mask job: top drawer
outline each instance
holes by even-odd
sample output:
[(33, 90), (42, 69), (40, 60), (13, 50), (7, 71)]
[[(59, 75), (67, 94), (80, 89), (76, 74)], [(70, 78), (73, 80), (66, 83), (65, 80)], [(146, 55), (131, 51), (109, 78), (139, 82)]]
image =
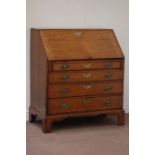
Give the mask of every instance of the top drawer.
[(55, 71), (70, 70), (76, 70), (91, 69), (98, 69), (113, 68), (121, 68), (121, 61), (117, 60), (87, 60), (85, 61), (65, 61), (53, 62), (53, 70)]

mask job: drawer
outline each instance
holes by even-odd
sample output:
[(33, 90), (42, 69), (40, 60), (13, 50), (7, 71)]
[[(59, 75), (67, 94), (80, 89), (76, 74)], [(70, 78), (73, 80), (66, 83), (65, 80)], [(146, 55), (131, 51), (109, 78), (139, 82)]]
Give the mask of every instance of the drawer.
[(53, 83), (66, 82), (75, 82), (80, 81), (78, 82), (87, 81), (94, 81), (111, 80), (118, 80), (123, 78), (123, 74), (122, 70), (118, 69), (107, 69), (103, 70), (89, 70), (73, 71), (68, 71), (54, 72), (49, 75), (49, 83)]
[(53, 70), (55, 71), (70, 70), (76, 70), (91, 69), (97, 69), (112, 68), (121, 68), (121, 62), (117, 60), (89, 60), (85, 61), (65, 61), (57, 62), (53, 62)]
[(77, 112), (87, 111), (98, 110), (105, 110), (117, 108), (121, 108), (122, 106), (122, 96), (109, 96), (107, 97), (84, 97), (64, 98), (52, 99), (48, 100), (48, 114), (64, 113)]
[(54, 84), (50, 84), (48, 90), (48, 97), (51, 98), (64, 97), (79, 96), (92, 95), (103, 94), (120, 93), (121, 93), (123, 88), (122, 81), (111, 81), (109, 82), (96, 82), (74, 83), (64, 83)]

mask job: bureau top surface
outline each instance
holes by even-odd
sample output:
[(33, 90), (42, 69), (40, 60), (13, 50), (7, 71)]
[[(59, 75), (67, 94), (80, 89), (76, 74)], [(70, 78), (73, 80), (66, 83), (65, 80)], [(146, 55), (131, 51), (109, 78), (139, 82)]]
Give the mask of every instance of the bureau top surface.
[(50, 60), (70, 60), (95, 59), (116, 58), (123, 58), (123, 54), (115, 35), (113, 30), (111, 29), (34, 29), (38, 31), (44, 48), (47, 55), (47, 59)]

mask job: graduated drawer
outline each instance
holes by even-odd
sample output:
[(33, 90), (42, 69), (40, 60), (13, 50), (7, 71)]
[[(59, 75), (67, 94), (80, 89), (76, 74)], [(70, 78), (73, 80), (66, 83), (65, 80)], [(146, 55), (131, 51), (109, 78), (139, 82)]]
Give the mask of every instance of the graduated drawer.
[(49, 85), (48, 92), (48, 97), (51, 98), (64, 97), (79, 96), (92, 95), (103, 94), (120, 93), (121, 93), (123, 88), (122, 83), (122, 81), (112, 81), (108, 82), (96, 82), (74, 83), (67, 83), (53, 84)]
[(116, 80), (121, 79), (123, 78), (123, 74), (122, 70), (118, 69), (107, 69), (103, 70), (89, 70), (73, 71), (66, 71), (56, 72), (52, 72), (49, 77), (49, 83), (53, 83), (66, 82), (75, 82), (80, 81), (78, 82), (87, 81), (93, 81), (110, 80)]
[(64, 98), (52, 99), (48, 100), (48, 114), (64, 113), (77, 112), (87, 111), (98, 110), (105, 110), (117, 108), (121, 108), (122, 106), (122, 96), (110, 96), (108, 97), (84, 97)]
[(112, 68), (121, 68), (121, 62), (117, 60), (84, 60), (86, 61), (82, 60), (84, 61), (63, 61), (53, 62), (53, 70), (56, 71), (71, 70), (75, 70), (90, 69), (97, 69)]

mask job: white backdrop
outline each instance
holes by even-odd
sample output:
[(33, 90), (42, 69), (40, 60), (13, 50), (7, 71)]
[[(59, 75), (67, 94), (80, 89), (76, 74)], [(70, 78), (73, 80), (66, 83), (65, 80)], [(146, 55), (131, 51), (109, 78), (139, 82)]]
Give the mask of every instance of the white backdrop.
[(129, 18), (128, 11), (129, 6), (128, 5), (128, 0), (27, 0), (27, 29), (26, 33), (27, 37), (27, 45), (26, 43), (27, 49), (27, 97), (26, 95), (27, 101), (27, 117), (28, 115), (28, 110), (30, 103), (30, 65), (29, 61), (30, 53), (30, 28), (34, 27), (37, 28), (39, 27), (44, 28), (113, 28), (117, 36), (118, 40), (125, 55), (125, 68), (124, 101), (124, 107), (126, 112), (128, 112), (129, 106), (129, 101), (128, 96), (129, 92), (128, 85), (128, 79), (129, 73), (128, 68), (129, 58), (128, 54), (129, 50), (128, 44), (129, 46), (128, 25), (129, 25), (128, 18)]

